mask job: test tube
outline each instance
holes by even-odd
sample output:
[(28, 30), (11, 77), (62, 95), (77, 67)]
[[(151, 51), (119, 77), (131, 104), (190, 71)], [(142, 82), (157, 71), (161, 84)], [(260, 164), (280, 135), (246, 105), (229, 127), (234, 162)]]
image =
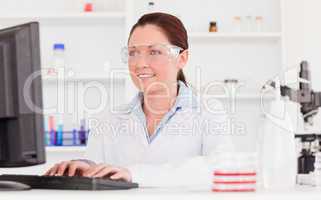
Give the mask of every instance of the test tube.
[(55, 145), (56, 143), (56, 136), (55, 125), (54, 118), (53, 116), (49, 116), (49, 127), (50, 141), (50, 145)]
[(72, 138), (73, 144), (73, 145), (77, 145), (77, 133), (76, 124), (73, 124), (72, 136), (73, 140)]
[(62, 116), (59, 120), (57, 131), (56, 144), (58, 146), (62, 146), (63, 144), (63, 123)]
[(86, 143), (86, 128), (85, 119), (82, 119), (81, 122), (80, 130), (78, 132), (80, 145), (85, 145)]

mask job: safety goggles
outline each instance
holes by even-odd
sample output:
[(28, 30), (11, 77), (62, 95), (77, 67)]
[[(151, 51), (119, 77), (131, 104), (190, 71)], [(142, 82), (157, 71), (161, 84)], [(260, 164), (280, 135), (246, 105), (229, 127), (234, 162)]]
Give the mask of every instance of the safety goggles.
[(173, 59), (177, 58), (180, 53), (183, 49), (177, 46), (168, 44), (155, 44), (151, 45), (144, 45), (125, 47), (122, 49), (121, 54), (122, 60), (125, 64), (134, 65), (138, 63), (140, 59), (144, 57), (145, 61), (149, 64), (163, 64)]

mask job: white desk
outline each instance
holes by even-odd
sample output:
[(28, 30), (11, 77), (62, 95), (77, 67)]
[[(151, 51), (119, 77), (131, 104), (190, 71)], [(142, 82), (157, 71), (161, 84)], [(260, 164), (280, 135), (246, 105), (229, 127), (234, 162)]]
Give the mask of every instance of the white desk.
[[(118, 200), (136, 200), (149, 199), (147, 200), (156, 199), (170, 199), (181, 200), (190, 199), (197, 200), (201, 199), (218, 200), (222, 199), (227, 200), (250, 200), (254, 199), (273, 200), (277, 199), (286, 200), (315, 200), (313, 199), (321, 200), (321, 188), (311, 187), (299, 187), (299, 186), (293, 189), (283, 190), (265, 190), (249, 193), (217, 193), (211, 192), (209, 188), (141, 188), (129, 190), (105, 191), (79, 191), (57, 190), (36, 190), (13, 192), (0, 192), (0, 200), (60, 200), (64, 199), (73, 200)], [(53, 163), (48, 162), (47, 164), (30, 167), (3, 169), (5, 168), (0, 168), (0, 174), (4, 173), (13, 174), (43, 174)]]
[(181, 200), (190, 199), (197, 200), (201, 199), (218, 200), (222, 199), (227, 200), (244, 200), (261, 199), (265, 200), (269, 199), (276, 200), (274, 199), (291, 200), (321, 200), (321, 188), (297, 187), (297, 188), (290, 190), (258, 191), (251, 193), (215, 193), (203, 188), (204, 189), (162, 188), (142, 188), (129, 190), (109, 191), (73, 191), (51, 190), (35, 190), (19, 192), (0, 192), (0, 200), (60, 200), (64, 199), (77, 200), (81, 199), (92, 200), (101, 200), (99, 199), (108, 200), (119, 200), (126, 199), (130, 200), (155, 199), (174, 199)]

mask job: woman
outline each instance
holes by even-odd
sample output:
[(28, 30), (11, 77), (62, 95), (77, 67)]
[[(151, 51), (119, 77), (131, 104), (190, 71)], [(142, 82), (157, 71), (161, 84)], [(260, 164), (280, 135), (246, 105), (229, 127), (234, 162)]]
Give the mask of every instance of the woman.
[(57, 164), (47, 171), (46, 175), (62, 175), (66, 173), (71, 177), (77, 172), (84, 176), (93, 177), (103, 177), (107, 176), (113, 179), (123, 179), (127, 181), (134, 181), (146, 186), (174, 185), (191, 184), (190, 177), (194, 175), (193, 183), (203, 183), (211, 178), (203, 158), (214, 151), (231, 150), (230, 140), (226, 134), (226, 115), (219, 103), (215, 102), (211, 108), (202, 105), (187, 83), (182, 70), (188, 61), (188, 43), (187, 32), (180, 20), (174, 16), (163, 13), (153, 13), (142, 16), (132, 28), (128, 41), (128, 45), (123, 52), (124, 61), (127, 61), (132, 80), (140, 92), (129, 104), (120, 107), (116, 113), (110, 114), (91, 128), (86, 154), (86, 160), (80, 160), (68, 161)]

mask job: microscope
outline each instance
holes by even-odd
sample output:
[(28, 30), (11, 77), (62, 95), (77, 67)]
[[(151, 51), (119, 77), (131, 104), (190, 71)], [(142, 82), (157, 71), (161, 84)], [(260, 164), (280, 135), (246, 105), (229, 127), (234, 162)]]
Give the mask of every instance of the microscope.
[[(319, 179), (321, 184), (321, 129), (319, 132), (311, 131), (313, 132), (307, 130), (308, 128), (313, 126), (313, 118), (318, 112), (319, 107), (321, 107), (321, 92), (316, 92), (311, 89), (311, 75), (307, 61), (303, 61), (300, 63), (299, 82), (299, 89), (294, 89), (285, 85), (280, 85), (280, 93), (282, 97), (287, 97), (291, 101), (298, 103), (300, 106), (300, 111), (302, 115), (305, 129), (300, 133), (297, 132), (295, 135), (297, 154), (297, 176), (296, 183), (302, 185), (316, 185), (315, 175), (318, 174)], [(272, 81), (268, 83), (270, 87), (276, 88), (276, 83)]]

